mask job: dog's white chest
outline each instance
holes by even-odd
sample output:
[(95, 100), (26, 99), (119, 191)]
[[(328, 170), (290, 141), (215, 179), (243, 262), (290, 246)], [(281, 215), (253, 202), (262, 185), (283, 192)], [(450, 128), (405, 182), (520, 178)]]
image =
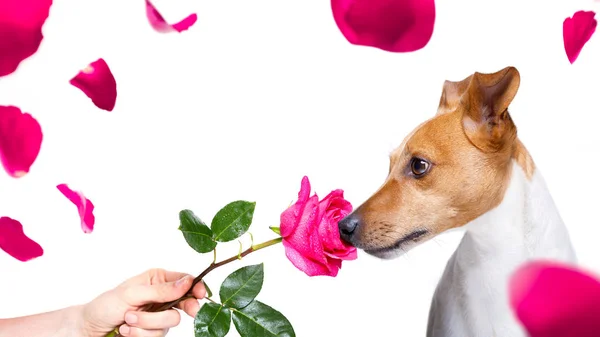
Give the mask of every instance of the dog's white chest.
[(533, 258), (550, 258), (568, 262), (575, 262), (575, 257), (567, 231), (546, 188), (544, 181), (538, 171), (529, 182), (520, 168), (514, 164), (511, 183), (501, 204), (467, 225), (467, 231), (459, 246), (449, 261), (435, 293), (430, 312), (427, 336), (432, 337), (524, 337), (525, 333), (510, 309), (507, 288), (508, 279), (514, 270), (522, 263)]

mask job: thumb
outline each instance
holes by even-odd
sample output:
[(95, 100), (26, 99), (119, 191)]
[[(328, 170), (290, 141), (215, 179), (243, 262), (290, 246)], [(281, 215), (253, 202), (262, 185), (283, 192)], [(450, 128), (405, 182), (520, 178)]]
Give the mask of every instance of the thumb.
[(189, 275), (186, 275), (176, 281), (152, 285), (132, 285), (124, 290), (122, 299), (128, 304), (132, 306), (139, 306), (151, 303), (161, 303), (175, 300), (186, 294), (190, 289), (193, 278)]

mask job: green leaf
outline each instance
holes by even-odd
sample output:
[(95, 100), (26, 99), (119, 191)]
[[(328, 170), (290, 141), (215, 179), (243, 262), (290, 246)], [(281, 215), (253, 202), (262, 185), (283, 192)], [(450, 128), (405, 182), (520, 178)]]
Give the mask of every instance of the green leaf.
[(270, 227), (269, 227), (272, 231), (279, 235), (280, 235), (280, 227), (276, 227), (272, 226)]
[(202, 281), (206, 290), (207, 297), (209, 298), (213, 296), (213, 294), (210, 288), (209, 287), (206, 282)]
[(231, 314), (230, 310), (216, 303), (205, 303), (198, 312), (194, 320), (194, 327), (195, 337), (222, 337), (226, 336), (230, 329), (231, 321)]
[(217, 245), (213, 238), (213, 234), (210, 228), (205, 224), (190, 210), (183, 210), (179, 212), (180, 223), (179, 230), (182, 231), (184, 237), (189, 246), (200, 253), (206, 253), (212, 251)]
[(213, 239), (220, 242), (227, 242), (236, 239), (245, 233), (251, 225), (256, 203), (254, 202), (249, 202), (240, 200), (230, 203), (217, 212), (211, 223), (211, 228), (213, 232)]
[(222, 304), (227, 307), (238, 309), (243, 308), (253, 301), (259, 293), (263, 285), (264, 271), (263, 263), (260, 264), (247, 266), (239, 269), (230, 274), (222, 283), (219, 294)]
[(295, 337), (295, 333), (291, 324), (282, 314), (269, 306), (257, 301), (253, 301), (249, 305), (242, 309), (233, 312), (233, 321), (236, 329), (242, 337)]

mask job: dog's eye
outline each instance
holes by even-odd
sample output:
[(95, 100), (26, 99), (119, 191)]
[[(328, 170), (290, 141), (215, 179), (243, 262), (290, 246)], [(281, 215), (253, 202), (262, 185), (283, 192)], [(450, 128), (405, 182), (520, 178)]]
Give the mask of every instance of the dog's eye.
[(423, 159), (419, 158), (412, 158), (411, 161), (410, 165), (412, 173), (415, 177), (420, 177), (427, 173), (428, 172), (431, 165), (429, 162)]

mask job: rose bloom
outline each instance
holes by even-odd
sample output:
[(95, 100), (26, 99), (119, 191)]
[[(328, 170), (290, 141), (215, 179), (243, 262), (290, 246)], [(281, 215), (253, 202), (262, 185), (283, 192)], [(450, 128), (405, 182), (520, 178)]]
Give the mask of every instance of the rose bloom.
[(296, 267), (310, 276), (325, 275), (335, 277), (342, 265), (342, 260), (353, 260), (357, 258), (357, 249), (341, 241), (337, 223), (352, 211), (352, 205), (343, 196), (343, 190), (334, 190), (320, 202), (317, 195), (309, 196), (311, 188), (308, 178), (304, 177), (301, 184), (301, 188), (298, 195), (298, 201), (281, 214), (280, 232), (287, 257)]

